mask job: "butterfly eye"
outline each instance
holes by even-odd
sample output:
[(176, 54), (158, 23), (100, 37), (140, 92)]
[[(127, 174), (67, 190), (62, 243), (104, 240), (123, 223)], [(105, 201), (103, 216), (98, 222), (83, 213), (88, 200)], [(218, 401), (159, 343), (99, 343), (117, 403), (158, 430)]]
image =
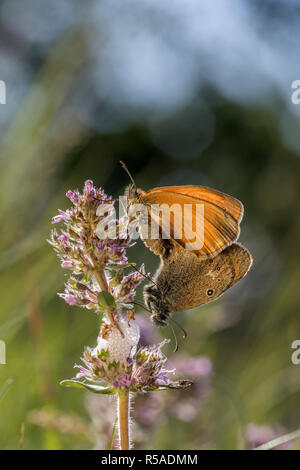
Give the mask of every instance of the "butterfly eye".
[(214, 292), (213, 289), (209, 289), (207, 292), (208, 297), (209, 296), (212, 296)]
[(210, 264), (213, 263), (213, 259), (210, 259), (209, 262)]

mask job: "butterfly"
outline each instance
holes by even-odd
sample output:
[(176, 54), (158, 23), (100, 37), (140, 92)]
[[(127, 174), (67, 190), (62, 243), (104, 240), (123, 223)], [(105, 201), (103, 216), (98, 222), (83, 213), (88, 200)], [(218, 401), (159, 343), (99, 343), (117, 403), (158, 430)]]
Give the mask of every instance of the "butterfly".
[(126, 166), (125, 168), (133, 182), (125, 189), (125, 195), (128, 199), (128, 214), (132, 207), (144, 208), (144, 215), (139, 221), (140, 236), (149, 249), (157, 255), (164, 255), (166, 249), (173, 247), (194, 252), (202, 259), (215, 256), (238, 239), (240, 232), (239, 226), (242, 219), (244, 210), (242, 204), (238, 199), (213, 189), (201, 186), (173, 186), (156, 188), (146, 191), (137, 188)]
[[(146, 217), (141, 218), (139, 227), (142, 239), (148, 248), (161, 257), (161, 263), (151, 283), (144, 288), (144, 300), (151, 313), (151, 318), (157, 326), (166, 326), (172, 313), (197, 307), (217, 298), (246, 275), (252, 264), (252, 257), (248, 250), (240, 244), (236, 242), (240, 233), (240, 224), (244, 212), (243, 205), (238, 199), (210, 188), (199, 186), (173, 186), (157, 188), (145, 192), (137, 188), (126, 166), (123, 164), (132, 182), (127, 188), (125, 193), (129, 202), (129, 208), (135, 204), (142, 205), (145, 209)], [(197, 205), (203, 207), (203, 216), (197, 226)], [(158, 237), (149, 236), (149, 226), (154, 223), (157, 229), (155, 233)], [(186, 205), (190, 209), (187, 218), (184, 210)], [(185, 225), (184, 234), (178, 232)], [(174, 209), (173, 213), (169, 210), (172, 205)], [(166, 228), (166, 220), (170, 222)]]
[(245, 276), (249, 270), (252, 264), (252, 257), (248, 250), (239, 243), (234, 243), (213, 258), (203, 259), (187, 250), (170, 250), (167, 255), (161, 257), (161, 263), (151, 285), (144, 286), (144, 299), (146, 304), (152, 315), (151, 317), (154, 323), (159, 326), (166, 326), (171, 314), (177, 312), (193, 308), (204, 304), (216, 299)]

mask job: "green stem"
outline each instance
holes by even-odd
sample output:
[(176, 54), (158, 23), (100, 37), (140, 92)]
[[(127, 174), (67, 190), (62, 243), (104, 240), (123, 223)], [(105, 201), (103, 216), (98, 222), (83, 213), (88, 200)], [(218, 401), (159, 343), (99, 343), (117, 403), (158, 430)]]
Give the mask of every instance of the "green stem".
[[(106, 291), (109, 292), (109, 288), (104, 270), (94, 271), (94, 276), (100, 287), (102, 291)], [(122, 337), (124, 337), (124, 335), (116, 321), (115, 316), (116, 318), (116, 311), (113, 309), (107, 309), (106, 311), (112, 325), (114, 325), (119, 331)]]
[(130, 416), (129, 409), (129, 391), (120, 390), (118, 396), (118, 403), (119, 425), (120, 447), (121, 450), (129, 450), (130, 446), (129, 427), (129, 420)]
[(99, 285), (102, 291), (108, 291), (109, 290), (107, 280), (105, 275), (104, 270), (98, 270), (100, 271), (95, 271), (94, 274), (95, 278)]

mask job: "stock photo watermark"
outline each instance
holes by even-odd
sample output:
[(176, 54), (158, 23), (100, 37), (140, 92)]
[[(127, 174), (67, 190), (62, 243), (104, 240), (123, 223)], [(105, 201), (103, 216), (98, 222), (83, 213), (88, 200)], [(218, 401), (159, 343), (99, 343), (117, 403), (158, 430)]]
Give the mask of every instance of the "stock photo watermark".
[(2, 340), (0, 340), (0, 364), (4, 365), (5, 363), (6, 365), (6, 345), (4, 341)]
[(300, 80), (294, 80), (291, 85), (291, 88), (295, 90), (291, 95), (291, 99), (292, 103), (296, 105), (300, 104)]
[(292, 354), (291, 357), (291, 362), (295, 365), (299, 365), (300, 363), (300, 340), (294, 340), (291, 345), (291, 348), (295, 350)]
[[(130, 204), (128, 207), (126, 195), (119, 198), (119, 218), (117, 219), (115, 208), (108, 204), (100, 205), (97, 211), (97, 216), (103, 216), (103, 219), (97, 224), (96, 233), (100, 240), (121, 238), (125, 239), (129, 236), (133, 239), (141, 238), (146, 239), (151, 238), (152, 240), (167, 239), (171, 238), (185, 240), (185, 249), (190, 250), (199, 250), (203, 247), (204, 241), (204, 204), (174, 204), (170, 205), (166, 204), (152, 204), (149, 206), (142, 204)], [(123, 223), (117, 225), (115, 220), (120, 220)]]
[(2, 80), (0, 80), (0, 104), (6, 104), (6, 85), (4, 81)]

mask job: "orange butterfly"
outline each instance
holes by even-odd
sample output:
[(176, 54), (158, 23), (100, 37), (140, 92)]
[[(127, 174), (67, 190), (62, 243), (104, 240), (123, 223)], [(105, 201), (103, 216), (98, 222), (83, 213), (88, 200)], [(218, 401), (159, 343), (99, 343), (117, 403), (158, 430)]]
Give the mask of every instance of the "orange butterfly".
[[(141, 237), (145, 243), (155, 254), (164, 256), (166, 251), (175, 248), (187, 249), (195, 253), (200, 258), (214, 257), (238, 239), (240, 231), (239, 225), (243, 216), (243, 206), (241, 202), (233, 197), (210, 188), (199, 186), (174, 186), (155, 188), (145, 192), (137, 188), (126, 166), (121, 162), (132, 182), (126, 190), (129, 208), (134, 204), (141, 204), (146, 207), (148, 216), (144, 223), (145, 233), (140, 226)], [(150, 224), (158, 229), (159, 237), (152, 237), (149, 228)], [(198, 207), (202, 208), (203, 217), (198, 218)], [(169, 220), (169, 227), (165, 222)]]

